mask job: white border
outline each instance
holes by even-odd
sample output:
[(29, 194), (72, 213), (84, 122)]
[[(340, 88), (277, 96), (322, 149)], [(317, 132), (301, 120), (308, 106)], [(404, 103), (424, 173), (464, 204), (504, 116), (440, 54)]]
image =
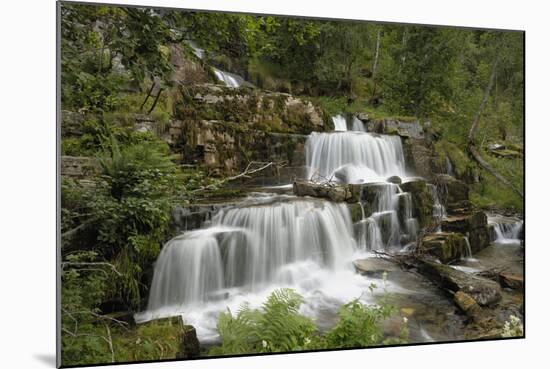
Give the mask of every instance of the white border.
[[(142, 364), (139, 368), (214, 368), (218, 367), (263, 368), (307, 367), (328, 368), (347, 366), (375, 367), (440, 368), (486, 367), (511, 368), (547, 361), (543, 350), (548, 347), (547, 286), (548, 275), (545, 270), (550, 259), (548, 250), (546, 205), (548, 201), (548, 146), (550, 124), (546, 110), (548, 103), (548, 44), (547, 11), (541, 2), (494, 0), (429, 1), (425, 0), (361, 1), (341, 0), (334, 2), (287, 0), (254, 1), (250, 0), (150, 0), (128, 1), (121, 0), (117, 3), (298, 15), (496, 28), (523, 29), (527, 32), (527, 218), (527, 338), (523, 340), (454, 344), (302, 354), (149, 364)], [(2, 287), (0, 336), (2, 351), (0, 366), (7, 368), (28, 368), (53, 367), (55, 351), (55, 136), (55, 2), (51, 0), (12, 1), (3, 4), (1, 15), (2, 55), (0, 59), (2, 75), (2, 106), (0, 117), (2, 124), (0, 151), (2, 176), (0, 180), (1, 238), (1, 264), (0, 268)], [(138, 366), (117, 366), (131, 369)]]

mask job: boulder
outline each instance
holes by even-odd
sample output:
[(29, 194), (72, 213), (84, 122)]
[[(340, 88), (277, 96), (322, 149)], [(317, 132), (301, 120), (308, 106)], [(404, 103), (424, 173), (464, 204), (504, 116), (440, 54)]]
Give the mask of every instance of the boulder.
[[(482, 211), (474, 210), (473, 211), (460, 214), (461, 215), (451, 215), (442, 221), (441, 225), (441, 229), (446, 232), (457, 232), (467, 236), (470, 244), (471, 250), (474, 253), (478, 252), (489, 245), (490, 241), (490, 227), (488, 226), (486, 214)], [(457, 214), (456, 211), (453, 213)]]
[(359, 201), (356, 191), (355, 193), (349, 185), (330, 185), (322, 184), (306, 181), (295, 181), (293, 184), (293, 191), (296, 196), (308, 196), (320, 198), (326, 198), (332, 201), (339, 202), (347, 201), (351, 203)]
[(387, 177), (386, 181), (392, 183), (399, 185), (403, 182), (399, 176), (392, 176), (388, 178)]
[(477, 276), (455, 269), (450, 266), (423, 259), (418, 270), (424, 275), (444, 289), (450, 291), (454, 294), (459, 290), (469, 295), (481, 306), (488, 306), (496, 304), (501, 298), (501, 287), (497, 282)]
[(523, 276), (516, 274), (505, 272), (501, 272), (499, 275), (499, 280), (502, 286), (508, 288), (516, 290), (523, 290), (524, 288), (524, 280)]
[(382, 258), (374, 257), (369, 258), (357, 260), (353, 262), (355, 268), (357, 272), (364, 275), (380, 277), (384, 272), (388, 273), (398, 271), (400, 270), (399, 266), (392, 262), (386, 259)]
[(443, 233), (437, 233), (429, 234), (424, 236), (420, 245), (418, 251), (435, 257), (443, 263), (448, 263), (459, 260), (467, 255), (469, 251), (468, 243), (464, 235), (457, 233), (441, 232)]

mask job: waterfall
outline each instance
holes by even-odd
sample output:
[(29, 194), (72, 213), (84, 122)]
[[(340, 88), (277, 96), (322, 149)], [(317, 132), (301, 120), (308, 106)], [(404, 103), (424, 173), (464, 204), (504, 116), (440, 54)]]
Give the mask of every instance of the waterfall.
[[(337, 115), (332, 117), (332, 118), (334, 125), (334, 131), (348, 131), (347, 124), (347, 120), (345, 116), (341, 114)], [(350, 130), (355, 131), (366, 132), (365, 126), (364, 125), (362, 121), (357, 118), (358, 117), (353, 116), (351, 123), (352, 129)]]
[(347, 131), (347, 125), (345, 117), (342, 115), (337, 115), (332, 117), (333, 122), (335, 127), (334, 131)]
[(524, 221), (512, 218), (508, 218), (501, 216), (488, 216), (488, 222), (494, 231), (493, 238), (494, 242), (498, 244), (517, 244), (521, 242), (521, 234), (523, 227), (523, 222)]
[(317, 175), (345, 183), (383, 182), (387, 177), (395, 175), (402, 177), (406, 177), (405, 163), (402, 145), (400, 137), (387, 135), (378, 135), (369, 133), (348, 131), (335, 133), (313, 133), (307, 138), (306, 147), (307, 179)]
[(455, 175), (454, 172), (453, 165), (448, 156), (445, 157), (446, 167), (446, 174), (448, 175), (453, 176)]
[(296, 283), (285, 270), (290, 265), (300, 262), (308, 261), (328, 270), (346, 269), (356, 248), (349, 211), (345, 205), (313, 200), (292, 200), (220, 210), (212, 219), (212, 225), (208, 228), (188, 232), (171, 240), (164, 246), (156, 264), (147, 310), (152, 311), (170, 306), (185, 306), (203, 303), (223, 296), (223, 289), (239, 287), (252, 291), (260, 289), (281, 279), (288, 283)]
[[(428, 183), (427, 186), (429, 190), (433, 200), (433, 217), (435, 221), (439, 223), (446, 218), (447, 214), (446, 213), (446, 209), (441, 200), (441, 197), (437, 186)], [(440, 224), (437, 231), (440, 232), (441, 230), (441, 226)]]
[(357, 131), (366, 132), (365, 126), (364, 126), (363, 122), (356, 117), (354, 115), (352, 123), (352, 129), (353, 131)]
[(224, 82), (227, 87), (236, 88), (240, 87), (242, 85), (243, 81), (239, 76), (226, 72), (220, 70), (216, 68), (212, 68), (217, 78), (222, 82)]
[[(366, 251), (382, 250), (391, 247), (401, 248), (401, 246), (415, 239), (418, 231), (418, 222), (413, 216), (412, 199), (411, 194), (407, 192), (403, 192), (398, 185), (390, 183), (377, 183), (368, 185), (361, 191), (366, 191), (374, 194), (374, 199), (368, 198), (370, 208), (372, 211), (367, 218), (364, 211), (362, 220), (355, 226), (356, 236), (359, 248)], [(366, 204), (361, 204), (363, 209)], [(363, 193), (360, 197), (364, 198)]]

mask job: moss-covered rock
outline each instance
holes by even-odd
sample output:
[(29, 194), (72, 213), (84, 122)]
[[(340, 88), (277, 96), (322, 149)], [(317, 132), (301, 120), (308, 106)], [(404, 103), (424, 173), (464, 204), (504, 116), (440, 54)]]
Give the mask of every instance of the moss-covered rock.
[(422, 180), (415, 180), (413, 181), (405, 182), (400, 186), (403, 191), (412, 193), (411, 194), (413, 205), (413, 217), (417, 218), (421, 229), (433, 223), (433, 208), (434, 202), (427, 185), (426, 181)]
[(443, 200), (446, 203), (456, 203), (469, 200), (469, 188), (467, 184), (451, 176), (442, 174), (436, 176), (434, 180), (438, 186), (443, 188), (446, 196)]
[(232, 89), (217, 85), (203, 84), (181, 89), (179, 98), (176, 104), (174, 113), (176, 118), (183, 121), (188, 120), (214, 120), (230, 122), (269, 132), (309, 134), (313, 131), (330, 131), (330, 123), (324, 119), (324, 113), (321, 108), (314, 105), (309, 101), (298, 98), (286, 93), (267, 92), (249, 88)]
[(438, 259), (443, 263), (448, 263), (459, 260), (468, 254), (469, 250), (468, 244), (465, 236), (459, 233), (445, 232), (437, 233), (425, 235), (422, 240), (418, 250), (421, 253), (432, 255)]

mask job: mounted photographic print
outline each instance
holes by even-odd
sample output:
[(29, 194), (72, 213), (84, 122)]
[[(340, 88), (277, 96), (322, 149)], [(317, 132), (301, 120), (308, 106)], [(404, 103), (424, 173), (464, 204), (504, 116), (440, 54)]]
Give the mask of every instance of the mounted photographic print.
[(145, 7), (59, 2), (58, 9), (60, 200), (58, 307), (59, 363), (62, 367), (330, 350), (524, 337), (524, 31), (515, 31)]

